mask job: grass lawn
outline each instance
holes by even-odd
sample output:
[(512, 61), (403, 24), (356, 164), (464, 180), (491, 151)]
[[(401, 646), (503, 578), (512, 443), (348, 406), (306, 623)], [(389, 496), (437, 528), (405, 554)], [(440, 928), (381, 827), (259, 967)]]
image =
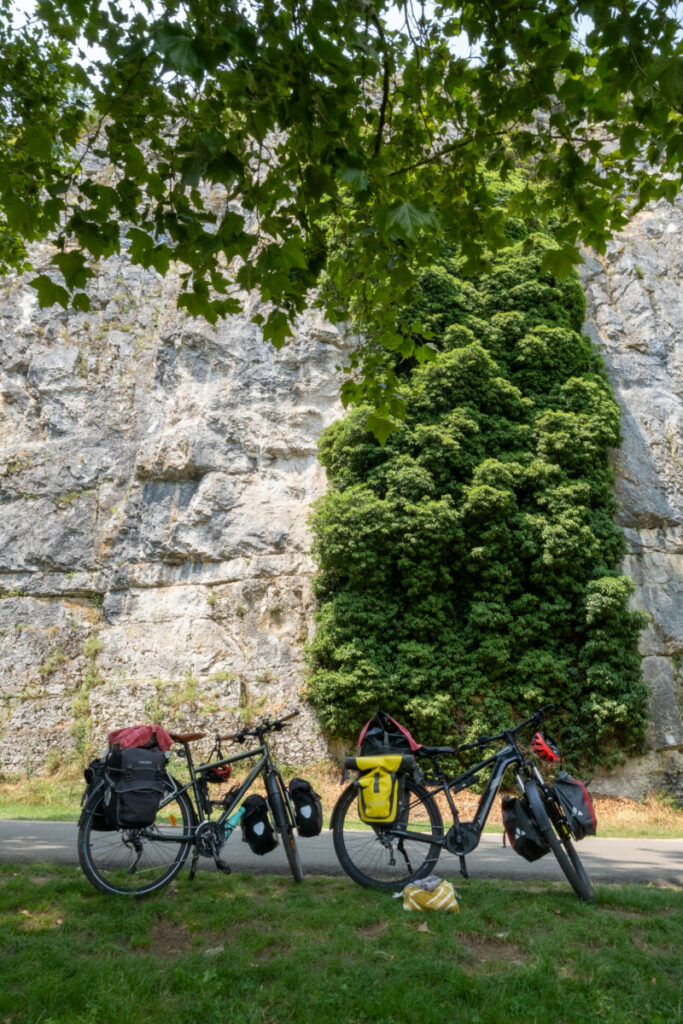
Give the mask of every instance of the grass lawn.
[(510, 1024), (675, 1024), (683, 1019), (683, 892), (635, 886), (598, 886), (595, 905), (582, 904), (564, 883), (528, 884), (470, 880), (458, 914), (403, 912), (401, 900), (357, 887), (347, 879), (313, 878), (298, 886), (285, 877), (201, 874), (192, 884), (185, 873), (161, 894), (139, 901), (97, 894), (74, 867), (0, 865), (0, 945), (4, 978), (0, 990), (1, 1024), (167, 1024), (170, 1020), (208, 1024)]

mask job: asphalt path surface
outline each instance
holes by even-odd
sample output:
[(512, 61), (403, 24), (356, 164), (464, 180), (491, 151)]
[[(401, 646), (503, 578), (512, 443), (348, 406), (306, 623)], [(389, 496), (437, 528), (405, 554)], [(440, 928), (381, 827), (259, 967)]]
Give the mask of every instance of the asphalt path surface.
[[(590, 880), (596, 883), (632, 883), (683, 888), (683, 840), (633, 839), (608, 839), (589, 837), (576, 846)], [(0, 862), (78, 864), (76, 844), (77, 830), (75, 823), (19, 821), (1, 820), (0, 825)], [(564, 878), (552, 853), (533, 863), (528, 863), (502, 843), (502, 835), (484, 834), (478, 848), (466, 858), (471, 878), (505, 878), (519, 880), (560, 880)], [(237, 830), (229, 839), (221, 854), (234, 871), (277, 874), (289, 873), (284, 854), (279, 847), (264, 857), (254, 855)], [(325, 829), (319, 837), (298, 840), (304, 873), (310, 875), (344, 875), (333, 849), (331, 833)], [(459, 876), (459, 859), (443, 851), (434, 871), (441, 877)], [(200, 859), (200, 866), (215, 870), (211, 859)]]

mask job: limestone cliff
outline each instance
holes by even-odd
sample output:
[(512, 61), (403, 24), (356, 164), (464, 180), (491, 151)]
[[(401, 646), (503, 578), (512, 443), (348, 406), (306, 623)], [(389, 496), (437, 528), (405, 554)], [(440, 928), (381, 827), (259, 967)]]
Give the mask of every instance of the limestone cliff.
[[(9, 772), (50, 763), (85, 740), (100, 746), (108, 729), (157, 714), (173, 726), (229, 729), (260, 708), (273, 711), (294, 706), (303, 675), (303, 643), (311, 624), (311, 566), (306, 525), (307, 508), (326, 486), (314, 452), (321, 429), (339, 415), (337, 365), (344, 360), (345, 342), (336, 330), (309, 313), (292, 345), (278, 355), (264, 345), (247, 318), (235, 317), (212, 329), (175, 310), (176, 279), (162, 280), (119, 259), (102, 265), (92, 286), (92, 311), (39, 310), (31, 289), (15, 277), (0, 284), (0, 590), (0, 767)], [(588, 256), (583, 272), (589, 307), (587, 331), (602, 350), (623, 412), (624, 446), (614, 454), (619, 515), (630, 548), (626, 568), (638, 584), (636, 603), (652, 614), (652, 625), (643, 638), (644, 673), (653, 690), (650, 752), (595, 787), (638, 797), (652, 784), (682, 792), (681, 657), (683, 653), (683, 295), (683, 204), (647, 210), (611, 245), (604, 259)], [(326, 747), (308, 711), (281, 741), (281, 753), (294, 765), (325, 756)]]
[[(302, 677), (302, 646), (310, 623), (312, 570), (306, 525), (308, 506), (324, 489), (324, 474), (316, 459), (316, 441), (323, 427), (341, 413), (335, 367), (345, 357), (340, 333), (309, 314), (294, 343), (278, 356), (246, 318), (237, 317), (212, 329), (181, 314), (175, 308), (176, 281), (140, 271), (123, 260), (109, 260), (98, 272), (89, 314), (38, 308), (31, 289), (18, 279), (5, 280), (0, 293), (2, 419), (0, 429), (0, 683), (0, 753), (3, 770), (14, 771), (52, 761), (85, 737), (99, 746), (109, 728), (158, 715), (177, 727), (228, 729), (259, 707), (272, 711), (295, 706)], [(283, 740), (289, 760), (298, 764), (327, 753), (310, 713)]]
[(683, 201), (680, 196), (674, 208), (664, 202), (641, 213), (609, 247), (604, 258), (587, 257), (582, 274), (588, 305), (587, 332), (601, 350), (622, 411), (623, 445), (613, 453), (619, 524), (623, 527), (629, 551), (624, 568), (637, 584), (635, 604), (651, 614), (651, 625), (641, 638), (644, 677), (652, 689), (652, 719), (648, 738), (649, 754), (609, 777), (594, 781), (595, 789), (638, 797), (651, 786), (665, 786), (683, 799), (683, 726), (680, 718), (683, 696), (683, 406)]

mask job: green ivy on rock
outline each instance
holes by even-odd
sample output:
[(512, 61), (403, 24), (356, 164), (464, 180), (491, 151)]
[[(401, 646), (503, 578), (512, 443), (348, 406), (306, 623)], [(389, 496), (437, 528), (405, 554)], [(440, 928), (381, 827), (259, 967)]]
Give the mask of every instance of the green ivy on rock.
[(645, 616), (628, 608), (634, 584), (619, 571), (625, 544), (615, 523), (608, 449), (619, 444), (619, 412), (600, 358), (581, 330), (585, 312), (584, 294), (575, 274), (563, 283), (541, 269), (541, 249), (527, 238), (493, 259), (490, 274), (462, 281), (457, 258), (449, 258), (421, 275), (421, 296), (405, 317), (430, 329), (435, 360), (398, 371), (405, 381), (406, 418), (382, 447), (366, 429), (367, 409), (360, 408), (324, 431), (319, 458), (328, 472), (329, 489), (312, 513), (318, 606), (315, 636), (308, 649), (311, 672), (306, 693), (329, 733), (349, 741), (378, 706), (399, 716), (426, 742), (462, 741), (501, 728), (550, 701), (559, 707), (551, 725), (572, 765), (585, 768), (608, 766), (643, 746), (648, 694), (641, 678), (637, 641)]

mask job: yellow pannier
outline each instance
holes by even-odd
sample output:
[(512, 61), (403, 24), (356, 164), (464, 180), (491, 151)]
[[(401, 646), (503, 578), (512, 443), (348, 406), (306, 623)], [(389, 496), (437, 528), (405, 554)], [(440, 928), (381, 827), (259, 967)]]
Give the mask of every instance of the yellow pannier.
[(406, 774), (416, 768), (415, 759), (411, 756), (396, 754), (378, 755), (352, 757), (346, 759), (346, 767), (359, 772), (358, 784), (358, 809), (361, 820), (370, 824), (393, 825), (399, 815)]

